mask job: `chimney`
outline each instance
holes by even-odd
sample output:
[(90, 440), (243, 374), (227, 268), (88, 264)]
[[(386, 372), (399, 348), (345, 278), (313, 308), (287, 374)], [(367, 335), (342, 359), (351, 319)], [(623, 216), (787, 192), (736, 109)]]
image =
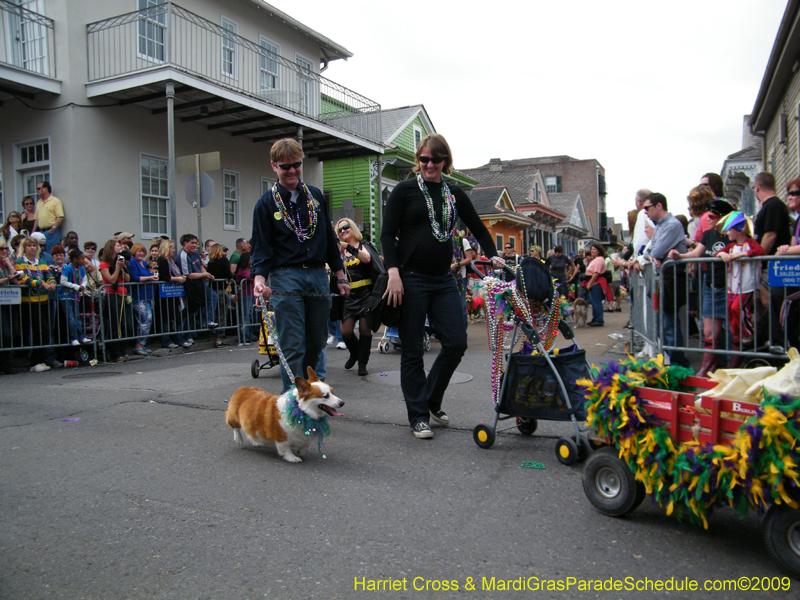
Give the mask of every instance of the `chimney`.
[(489, 163), (490, 172), (501, 172), (502, 170), (501, 158), (493, 158), (491, 159), (490, 160), (490, 165)]

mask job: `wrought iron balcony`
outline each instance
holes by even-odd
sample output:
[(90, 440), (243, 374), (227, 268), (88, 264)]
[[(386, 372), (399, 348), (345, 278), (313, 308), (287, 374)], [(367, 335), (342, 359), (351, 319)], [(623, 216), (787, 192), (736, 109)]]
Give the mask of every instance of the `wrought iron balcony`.
[(24, 91), (44, 90), (54, 92), (60, 92), (60, 84), (55, 85), (53, 81), (56, 76), (55, 45), (54, 24), (53, 20), (7, 0), (0, 0), (0, 66), (2, 70), (1, 79)]
[(319, 122), (328, 126), (357, 136), (374, 143), (381, 142), (380, 105), (351, 90), (313, 72), (311, 66), (294, 63), (273, 52), (266, 43), (262, 46), (192, 13), (174, 3), (166, 3), (87, 25), (88, 41), (88, 79), (90, 83), (144, 73), (167, 67)]

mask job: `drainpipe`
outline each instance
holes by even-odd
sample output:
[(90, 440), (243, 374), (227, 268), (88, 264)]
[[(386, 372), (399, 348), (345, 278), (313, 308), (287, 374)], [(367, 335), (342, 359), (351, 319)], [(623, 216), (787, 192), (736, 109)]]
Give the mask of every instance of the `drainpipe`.
[(377, 235), (372, 239), (374, 244), (377, 238), (377, 241), (376, 247), (380, 250), (380, 231), (382, 227), (384, 207), (383, 206), (382, 183), (382, 170), (383, 166), (380, 153), (378, 154), (376, 160), (377, 175), (376, 179), (377, 189), (378, 219), (379, 226), (377, 231)]
[(174, 82), (169, 81), (166, 85), (167, 108), (168, 130), (168, 192), (170, 211), (170, 236), (172, 240), (178, 241), (177, 230), (177, 215), (175, 184), (175, 159), (174, 112)]

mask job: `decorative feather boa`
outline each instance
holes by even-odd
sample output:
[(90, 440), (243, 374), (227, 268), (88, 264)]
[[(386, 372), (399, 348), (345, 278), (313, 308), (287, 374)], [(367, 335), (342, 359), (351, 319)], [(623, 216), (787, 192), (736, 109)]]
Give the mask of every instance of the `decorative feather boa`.
[(643, 386), (682, 391), (679, 381), (692, 373), (689, 369), (663, 366), (663, 357), (640, 362), (630, 357), (618, 363), (611, 363), (590, 369), (592, 379), (578, 380), (586, 393), (584, 407), (587, 413), (587, 423), (619, 449), (619, 457), (625, 461), (655, 503), (680, 519), (686, 516), (693, 522), (708, 527), (707, 517), (717, 503), (724, 503), (734, 508), (742, 518), (753, 508), (760, 513), (771, 503), (788, 505), (797, 509), (800, 496), (800, 400), (787, 397), (766, 397), (757, 414), (744, 423), (730, 446), (688, 442), (677, 445), (659, 419), (645, 411), (636, 391)]

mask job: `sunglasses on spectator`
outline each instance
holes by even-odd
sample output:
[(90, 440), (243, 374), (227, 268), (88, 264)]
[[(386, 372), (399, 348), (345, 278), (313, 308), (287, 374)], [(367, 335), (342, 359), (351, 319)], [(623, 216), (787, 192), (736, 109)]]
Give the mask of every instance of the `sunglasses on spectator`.
[(794, 197), (800, 196), (800, 190), (793, 190), (788, 192), (788, 195)]
[(339, 235), (340, 234), (344, 231), (351, 229), (351, 226), (348, 224), (344, 224), (346, 225), (342, 225), (338, 230)]
[(513, 247), (511, 246), (505, 246), (505, 249), (513, 249)]
[(655, 205), (643, 205), (642, 209), (646, 211), (648, 210), (654, 206)]
[(301, 167), (303, 161), (299, 161), (294, 163), (288, 164), (277, 164), (277, 166), (281, 169), (285, 171), (288, 171), (292, 169), (297, 169)]
[(431, 162), (438, 165), (444, 161), (446, 157), (433, 157), (421, 156), (417, 158), (421, 164), (427, 164)]

